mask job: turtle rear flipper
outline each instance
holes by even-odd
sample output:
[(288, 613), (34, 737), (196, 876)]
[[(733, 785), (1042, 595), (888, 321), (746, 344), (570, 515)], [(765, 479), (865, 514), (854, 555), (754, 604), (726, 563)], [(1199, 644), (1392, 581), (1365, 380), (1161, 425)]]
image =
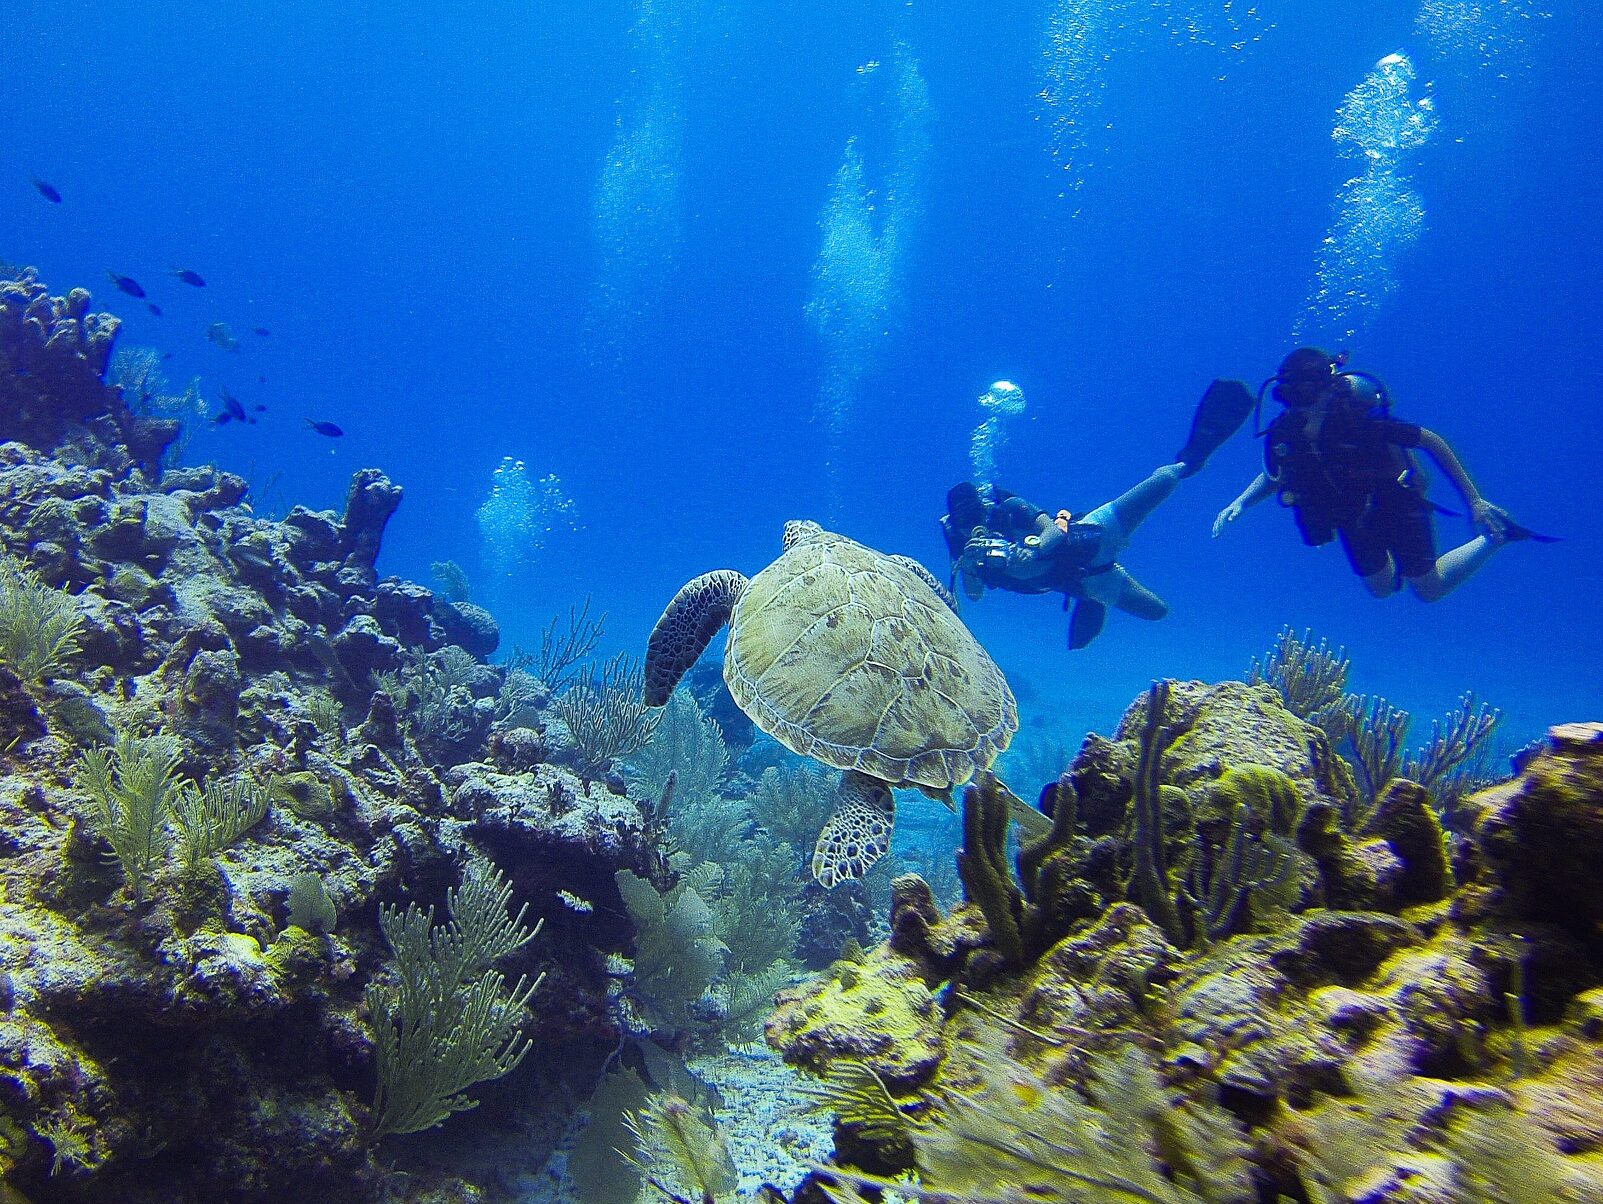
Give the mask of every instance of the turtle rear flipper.
[(658, 620), (649, 638), (645, 664), (645, 702), (650, 706), (664, 705), (683, 674), (694, 664), (714, 636), (728, 621), (735, 604), (749, 582), (745, 576), (733, 570), (717, 570), (694, 578), (680, 589)]
[(882, 781), (854, 771), (843, 772), (835, 793), (835, 810), (820, 832), (812, 860), (812, 873), (827, 890), (846, 880), (860, 877), (889, 850), (894, 820), (894, 800), (889, 787)]

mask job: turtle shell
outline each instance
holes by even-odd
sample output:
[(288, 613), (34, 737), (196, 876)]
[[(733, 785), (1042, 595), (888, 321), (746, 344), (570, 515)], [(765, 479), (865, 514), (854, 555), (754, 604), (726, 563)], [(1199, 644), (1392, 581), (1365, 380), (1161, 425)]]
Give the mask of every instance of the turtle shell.
[(737, 704), (766, 732), (792, 750), (843, 770), (856, 770), (891, 784), (923, 787), (938, 795), (967, 781), (1006, 748), (1018, 724), (1016, 701), (1001, 671), (954, 612), (915, 574), (895, 560), (842, 536), (821, 531), (799, 541), (750, 581), (732, 612), (723, 676)]

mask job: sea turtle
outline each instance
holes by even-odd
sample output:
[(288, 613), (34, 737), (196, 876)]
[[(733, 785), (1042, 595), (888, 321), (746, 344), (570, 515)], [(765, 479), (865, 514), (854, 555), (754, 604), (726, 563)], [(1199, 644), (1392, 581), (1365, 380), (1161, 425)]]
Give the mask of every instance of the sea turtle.
[(826, 888), (861, 875), (888, 850), (894, 817), (893, 786), (908, 786), (951, 804), (951, 791), (991, 764), (1019, 727), (1015, 698), (999, 668), (959, 619), (949, 593), (924, 567), (908, 557), (884, 554), (804, 520), (785, 524), (783, 554), (751, 579), (729, 569), (702, 574), (681, 587), (650, 635), (645, 668), (645, 701), (663, 706), (679, 680), (727, 621), (730, 627), (722, 675), (735, 701), (760, 728), (792, 750), (842, 770), (833, 813), (819, 834), (812, 861), (813, 874)]

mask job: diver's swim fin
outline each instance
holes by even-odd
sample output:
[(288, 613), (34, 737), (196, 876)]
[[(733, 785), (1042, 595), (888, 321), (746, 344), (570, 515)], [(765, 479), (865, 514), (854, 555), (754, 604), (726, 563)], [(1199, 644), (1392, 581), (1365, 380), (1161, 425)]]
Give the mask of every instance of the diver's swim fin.
[(1255, 396), (1244, 382), (1237, 380), (1215, 380), (1208, 388), (1196, 409), (1187, 443), (1174, 459), (1186, 466), (1188, 476), (1200, 470), (1209, 457), (1232, 435), (1241, 427), (1254, 408)]
[(1502, 535), (1503, 539), (1507, 542), (1518, 542), (1528, 540), (1541, 543), (1553, 543), (1561, 541), (1563, 537), (1555, 536), (1539, 533), (1505, 518)]

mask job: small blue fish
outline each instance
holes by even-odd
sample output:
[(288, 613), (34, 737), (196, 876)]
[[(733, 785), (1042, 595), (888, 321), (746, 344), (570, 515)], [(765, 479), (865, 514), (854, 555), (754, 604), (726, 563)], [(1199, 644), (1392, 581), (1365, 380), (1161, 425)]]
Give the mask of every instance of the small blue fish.
[(238, 342), (232, 335), (226, 323), (220, 321), (211, 324), (207, 330), (207, 339), (225, 351), (237, 352), (240, 350)]
[(271, 331), (263, 327), (257, 327), (253, 329), (252, 333), (260, 337), (270, 337)]
[(108, 269), (107, 274), (119, 290), (128, 295), (143, 300), (147, 294), (137, 281), (127, 276), (120, 275)]
[(31, 176), (31, 181), (34, 187), (42, 197), (51, 203), (56, 204), (62, 203), (63, 198), (56, 188), (36, 176)]
[(158, 318), (163, 316), (163, 311), (160, 306), (152, 302), (147, 302), (147, 308), (152, 315)]
[(341, 437), (345, 434), (341, 428), (332, 422), (322, 421), (315, 421), (308, 418), (306, 422), (310, 428), (320, 435), (333, 438)]
[(172, 274), (180, 281), (194, 287), (206, 287), (206, 281), (197, 273), (188, 269), (173, 267)]

